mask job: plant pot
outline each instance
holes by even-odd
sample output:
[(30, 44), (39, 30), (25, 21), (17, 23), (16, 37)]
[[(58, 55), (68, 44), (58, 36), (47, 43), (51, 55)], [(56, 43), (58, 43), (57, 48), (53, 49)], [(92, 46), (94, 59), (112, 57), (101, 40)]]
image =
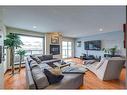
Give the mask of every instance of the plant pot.
[(115, 52), (111, 52), (111, 56), (114, 57), (115, 56)]

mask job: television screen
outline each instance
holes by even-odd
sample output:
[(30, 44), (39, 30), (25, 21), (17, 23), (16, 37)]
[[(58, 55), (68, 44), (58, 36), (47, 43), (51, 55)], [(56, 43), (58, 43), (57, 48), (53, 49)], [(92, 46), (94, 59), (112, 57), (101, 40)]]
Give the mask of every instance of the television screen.
[(101, 50), (101, 40), (97, 40), (95, 41), (88, 41), (84, 42), (85, 48), (85, 50)]

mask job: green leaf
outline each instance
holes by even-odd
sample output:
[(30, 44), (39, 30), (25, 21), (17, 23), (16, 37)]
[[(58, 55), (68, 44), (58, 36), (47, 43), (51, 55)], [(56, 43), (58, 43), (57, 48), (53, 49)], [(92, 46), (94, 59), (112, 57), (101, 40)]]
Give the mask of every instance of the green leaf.
[(13, 33), (11, 33), (6, 36), (6, 40), (4, 40), (4, 46), (8, 48), (18, 48), (19, 47), (20, 48), (22, 44), (23, 46), (23, 43), (20, 39), (20, 38), (17, 34)]
[(21, 49), (16, 52), (16, 53), (21, 56), (24, 56), (26, 53), (26, 51), (22, 49)]

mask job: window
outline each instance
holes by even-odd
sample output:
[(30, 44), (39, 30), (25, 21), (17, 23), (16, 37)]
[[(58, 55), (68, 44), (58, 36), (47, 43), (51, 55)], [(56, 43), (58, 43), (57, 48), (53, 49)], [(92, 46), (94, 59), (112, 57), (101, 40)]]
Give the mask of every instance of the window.
[[(26, 50), (26, 55), (25, 56), (31, 55), (34, 54), (38, 54), (36, 55), (41, 54), (41, 55), (45, 52), (42, 50), (44, 50), (43, 46), (44, 48), (44, 38), (39, 37), (27, 36), (19, 35), (20, 38), (24, 45), (20, 46), (25, 50)], [(19, 62), (19, 56), (15, 54), (15, 58), (15, 63), (18, 62)], [(18, 50), (17, 48), (15, 52), (16, 54), (17, 49)]]
[(24, 45), (21, 47), (28, 52), (27, 53), (26, 55), (37, 54), (42, 54), (43, 52), (43, 38), (38, 37), (24, 36), (20, 36), (20, 38)]
[(62, 58), (67, 58), (72, 57), (72, 42), (63, 41), (62, 44)]

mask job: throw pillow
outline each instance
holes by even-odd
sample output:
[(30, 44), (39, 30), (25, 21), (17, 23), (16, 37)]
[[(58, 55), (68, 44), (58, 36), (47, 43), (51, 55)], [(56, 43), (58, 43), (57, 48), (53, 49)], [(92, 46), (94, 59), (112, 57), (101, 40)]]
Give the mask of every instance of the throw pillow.
[(52, 74), (49, 70), (45, 69), (44, 68), (44, 73), (46, 76), (48, 80), (49, 84), (52, 84), (60, 82), (63, 78), (65, 76), (61, 75), (56, 75)]
[(96, 69), (98, 69), (102, 66), (106, 59), (104, 58), (103, 57), (96, 67)]
[(34, 55), (32, 56), (33, 55), (29, 56), (39, 64), (40, 62), (41, 64), (41, 60), (36, 56)]
[(43, 56), (38, 56), (38, 57), (41, 61), (45, 61), (44, 60)]
[(50, 72), (55, 75), (61, 75), (62, 73), (61, 69), (57, 67), (55, 68), (53, 68), (49, 69)]
[(51, 55), (44, 55), (44, 60), (52, 60), (53, 59), (53, 55), (49, 54)]

